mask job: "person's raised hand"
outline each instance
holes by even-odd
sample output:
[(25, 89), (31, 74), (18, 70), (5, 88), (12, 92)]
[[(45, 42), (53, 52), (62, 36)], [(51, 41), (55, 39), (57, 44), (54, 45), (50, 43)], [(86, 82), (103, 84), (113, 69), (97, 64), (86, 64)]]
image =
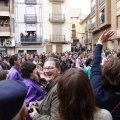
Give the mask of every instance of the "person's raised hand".
[(111, 38), (114, 34), (114, 31), (110, 30), (107, 32), (105, 30), (99, 38), (98, 43), (102, 43), (102, 44), (106, 42), (111, 40)]

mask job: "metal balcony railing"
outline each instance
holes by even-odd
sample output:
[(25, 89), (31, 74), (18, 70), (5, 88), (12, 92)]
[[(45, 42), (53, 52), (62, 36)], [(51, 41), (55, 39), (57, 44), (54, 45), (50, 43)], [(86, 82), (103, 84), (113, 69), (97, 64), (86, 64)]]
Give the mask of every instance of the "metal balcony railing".
[(85, 39), (85, 44), (88, 44), (88, 39), (89, 38)]
[(65, 14), (52, 13), (52, 15), (50, 12), (49, 16), (49, 20), (52, 22), (64, 22), (65, 20)]
[(100, 5), (106, 0), (99, 0), (99, 5)]
[(95, 22), (93, 22), (91, 26), (93, 30), (95, 27)]
[(88, 31), (88, 26), (86, 26), (85, 29), (85, 31)]
[(65, 35), (50, 35), (50, 42), (65, 42)]
[(21, 38), (20, 36), (21, 43), (42, 43), (42, 37), (38, 37), (30, 36), (22, 36)]
[(92, 38), (90, 37), (91, 38), (86, 38), (85, 40), (85, 44), (91, 44), (92, 42)]
[(105, 22), (105, 16), (101, 17), (99, 19), (99, 25), (106, 23)]
[(25, 0), (25, 4), (33, 4), (31, 5), (37, 4), (37, 0)]
[(88, 27), (88, 29), (91, 29), (91, 24), (89, 24)]
[(91, 9), (91, 13), (95, 11), (96, 7), (95, 4)]
[(37, 23), (37, 15), (35, 14), (26, 14), (25, 13), (24, 18), (25, 23), (32, 24)]

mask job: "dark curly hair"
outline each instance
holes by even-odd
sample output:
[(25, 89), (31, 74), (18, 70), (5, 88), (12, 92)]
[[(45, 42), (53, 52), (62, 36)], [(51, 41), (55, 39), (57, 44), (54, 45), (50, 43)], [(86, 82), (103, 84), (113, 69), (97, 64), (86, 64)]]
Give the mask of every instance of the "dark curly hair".
[(85, 66), (89, 66), (92, 61), (92, 58), (89, 58), (87, 59), (85, 64), (87, 65)]
[(18, 57), (17, 55), (12, 55), (9, 60), (10, 65), (13, 66), (14, 66), (14, 61), (17, 61)]
[(30, 62), (24, 62), (21, 66), (21, 76), (24, 78), (29, 78), (30, 77), (30, 73), (34, 72), (33, 71), (36, 67), (36, 65), (34, 63)]

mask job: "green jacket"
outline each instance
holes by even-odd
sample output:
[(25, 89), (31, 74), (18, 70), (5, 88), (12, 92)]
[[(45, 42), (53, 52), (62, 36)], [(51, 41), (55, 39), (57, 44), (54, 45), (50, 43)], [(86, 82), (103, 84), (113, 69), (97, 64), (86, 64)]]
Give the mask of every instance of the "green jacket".
[(39, 108), (40, 113), (39, 114), (37, 113), (34, 115), (33, 120), (57, 120), (57, 115), (58, 117), (57, 111), (58, 103), (57, 92), (56, 88), (57, 90), (57, 82), (60, 77), (59, 75), (58, 77), (53, 80), (50, 84), (48, 84), (45, 90), (46, 94), (45, 92), (45, 97), (42, 102)]

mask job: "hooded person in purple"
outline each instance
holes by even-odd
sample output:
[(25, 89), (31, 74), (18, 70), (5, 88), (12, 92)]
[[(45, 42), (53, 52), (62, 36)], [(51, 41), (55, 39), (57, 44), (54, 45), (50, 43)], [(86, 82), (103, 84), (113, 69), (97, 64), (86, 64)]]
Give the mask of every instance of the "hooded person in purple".
[(16, 55), (12, 55), (9, 60), (10, 66), (11, 64), (11, 69), (9, 71), (6, 79), (17, 80), (22, 80), (21, 73), (20, 75), (20, 70), (21, 58), (20, 58)]
[[(28, 108), (30, 102), (38, 100), (36, 101), (38, 101), (42, 100), (44, 97), (44, 91), (43, 89), (38, 83), (35, 79), (37, 76), (37, 72), (36, 65), (34, 63), (30, 62), (24, 62), (21, 66), (21, 76), (23, 77), (23, 81), (26, 85), (28, 90), (26, 97), (26, 104)], [(31, 120), (29, 116), (27, 116), (27, 120)]]

